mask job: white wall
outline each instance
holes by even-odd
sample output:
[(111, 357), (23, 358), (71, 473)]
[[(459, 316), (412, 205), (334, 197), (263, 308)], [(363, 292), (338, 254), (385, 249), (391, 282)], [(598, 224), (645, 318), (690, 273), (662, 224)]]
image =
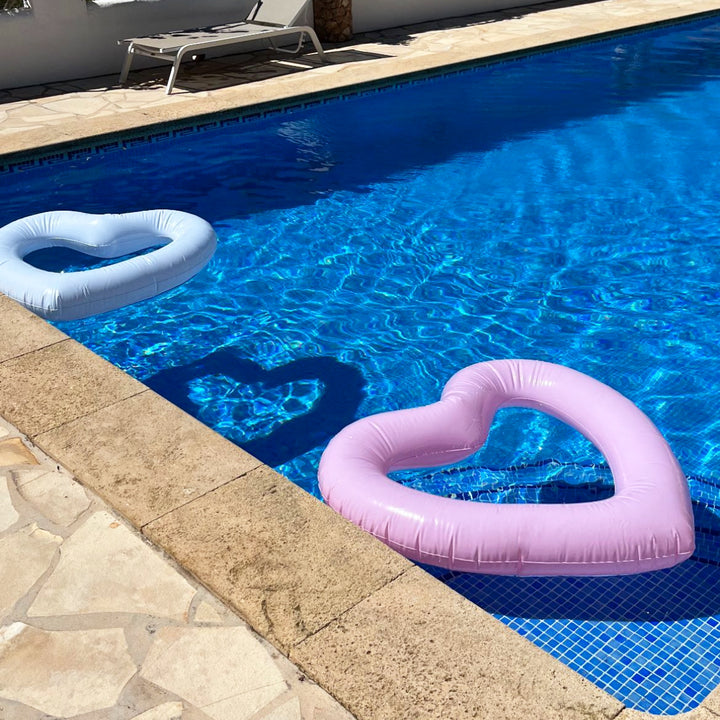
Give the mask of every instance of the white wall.
[[(255, 0), (148, 0), (123, 3), (105, 7), (89, 5), (85, 0), (31, 0), (32, 12), (0, 15), (0, 89), (109, 74), (119, 73), (123, 57), (123, 48), (117, 45), (117, 39), (159, 32), (243, 20)], [(138, 57), (132, 67), (139, 67), (150, 62)]]
[(353, 32), (358, 33), (447, 18), (460, 17), (473, 14), (521, 6), (526, 6), (546, 2), (546, 0), (353, 0)]

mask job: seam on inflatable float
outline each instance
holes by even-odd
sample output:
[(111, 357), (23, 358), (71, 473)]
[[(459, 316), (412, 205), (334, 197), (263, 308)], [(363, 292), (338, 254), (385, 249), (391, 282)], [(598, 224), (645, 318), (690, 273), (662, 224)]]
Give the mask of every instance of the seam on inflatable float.
[[(663, 559), (671, 557), (682, 557), (689, 558), (693, 553), (685, 554), (672, 553), (664, 555), (656, 555), (638, 558), (613, 560), (599, 560), (590, 562), (591, 565), (595, 565), (612, 564), (613, 565), (642, 562), (648, 560), (659, 559)], [(369, 530), (366, 530), (375, 538), (392, 548), (400, 548), (417, 551), (417, 546), (413, 545), (407, 545), (393, 541), (390, 543), (389, 539), (384, 537)], [(518, 559), (516, 562), (526, 566), (533, 566), (556, 565), (556, 562), (531, 561), (530, 560)], [(587, 565), (589, 562), (583, 561), (562, 560), (564, 565)], [(507, 560), (483, 560), (483, 564), (507, 564)], [(424, 551), (423, 555), (439, 558), (444, 558), (448, 556)], [(465, 562), (475, 562), (475, 558), (467, 558), (452, 556), (457, 560)]]

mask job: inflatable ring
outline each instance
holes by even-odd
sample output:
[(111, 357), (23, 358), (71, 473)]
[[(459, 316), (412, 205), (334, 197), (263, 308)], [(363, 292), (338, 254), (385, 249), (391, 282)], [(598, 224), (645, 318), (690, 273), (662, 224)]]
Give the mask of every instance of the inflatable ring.
[[(370, 416), (348, 426), (333, 439), (322, 456), (319, 471), (320, 492), (332, 508), (408, 558), (454, 570), (507, 575), (607, 575), (630, 574), (670, 567), (688, 558), (694, 550), (694, 524), (688, 486), (678, 462), (655, 426), (634, 404), (609, 387), (581, 373), (559, 365), (529, 360), (503, 360), (477, 364), (461, 370), (446, 384), (440, 401), (431, 405)], [(490, 504), (435, 496), (403, 486), (387, 477), (389, 471), (443, 465), (464, 459), (483, 446), (496, 409), (511, 406), (533, 408), (553, 416), (576, 428), (604, 454), (613, 474), (615, 492), (611, 498), (580, 504)]]
[[(73, 320), (119, 308), (157, 295), (181, 284), (201, 270), (213, 256), (216, 246), (216, 234), (208, 223), (195, 215), (173, 210), (160, 209), (117, 215), (95, 215), (70, 211), (53, 211), (22, 218), (0, 229), (0, 290), (41, 317), (54, 320)], [(25, 262), (24, 257), (31, 252), (48, 247), (66, 247), (100, 258), (120, 257), (154, 246), (163, 245), (154, 251), (107, 266), (78, 272), (60, 273), (44, 271)]]

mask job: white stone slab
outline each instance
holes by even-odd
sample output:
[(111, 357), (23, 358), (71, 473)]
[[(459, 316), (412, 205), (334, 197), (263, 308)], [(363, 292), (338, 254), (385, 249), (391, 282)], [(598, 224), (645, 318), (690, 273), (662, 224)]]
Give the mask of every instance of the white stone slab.
[(194, 618), (195, 622), (216, 625), (224, 624), (223, 618), (217, 610), (208, 603), (202, 600), (198, 605), (196, 609)]
[(76, 520), (81, 513), (89, 507), (90, 500), (81, 485), (63, 472), (54, 471), (43, 474), (20, 487), (20, 494), (46, 517), (58, 525), (67, 526)]
[(135, 674), (136, 668), (128, 653), (122, 629), (50, 632), (19, 623), (0, 629), (0, 685), (3, 697), (23, 703), (52, 716), (69, 717), (114, 706), (127, 681)]
[(301, 713), (300, 703), (297, 697), (294, 697), (279, 707), (275, 709), (263, 718), (263, 720), (303, 720)]
[(58, 548), (51, 538), (31, 536), (21, 533), (15, 533), (0, 540), (0, 595), (0, 621), (49, 568)]
[(64, 542), (63, 537), (38, 527), (36, 523), (32, 523), (27, 529), (34, 528), (27, 534), (36, 539), (49, 542), (59, 546)]
[(214, 720), (249, 720), (256, 717), (256, 713), (260, 711), (280, 694), (286, 690), (286, 686), (277, 684), (269, 686), (257, 688), (239, 695), (234, 696), (203, 707), (203, 712)]
[(25, 484), (47, 473), (51, 470), (46, 463), (35, 465), (28, 465), (16, 466), (12, 472), (12, 477), (17, 487), (20, 488)]
[(141, 676), (161, 687), (187, 700), (215, 720), (246, 720), (285, 691), (288, 687), (266, 649), (252, 632), (243, 627), (215, 628), (190, 628), (164, 627), (159, 630), (140, 672)]
[(17, 522), (19, 515), (12, 502), (9, 490), (9, 481), (5, 478), (0, 478), (0, 532), (4, 531)]
[(108, 612), (138, 613), (170, 618), (183, 622), (187, 621), (189, 607), (195, 591), (185, 579), (135, 534), (105, 511), (93, 514), (62, 546), (60, 561), (28, 610), (28, 617), (37, 617)]
[(183, 710), (183, 706), (181, 702), (168, 702), (144, 712), (134, 717), (130, 720), (182, 720)]
[(38, 461), (33, 454), (25, 445), (20, 438), (10, 438), (8, 439), (0, 440), (0, 466), (27, 465), (39, 465)]
[(314, 720), (355, 720), (355, 718), (346, 710), (331, 696), (316, 684), (307, 679), (303, 682), (293, 684), (293, 688), (299, 699), (304, 712), (310, 716)]

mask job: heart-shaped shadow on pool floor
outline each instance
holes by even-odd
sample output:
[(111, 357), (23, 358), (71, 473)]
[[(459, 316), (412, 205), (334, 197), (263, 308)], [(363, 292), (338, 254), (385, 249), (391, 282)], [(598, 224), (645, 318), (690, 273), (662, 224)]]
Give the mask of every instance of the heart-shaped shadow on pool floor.
[(364, 397), (364, 378), (356, 367), (326, 356), (304, 358), (267, 370), (254, 361), (241, 357), (231, 349), (223, 348), (189, 364), (163, 370), (143, 381), (147, 386), (192, 416), (199, 418), (201, 407), (191, 398), (191, 389), (194, 382), (205, 377), (222, 375), (243, 384), (275, 388), (300, 381), (315, 380), (321, 382), (321, 395), (308, 411), (275, 425), (269, 434), (247, 440), (242, 439), (242, 431), (225, 433), (229, 439), (266, 464), (275, 467), (326, 443), (344, 427), (356, 419), (356, 413)]

